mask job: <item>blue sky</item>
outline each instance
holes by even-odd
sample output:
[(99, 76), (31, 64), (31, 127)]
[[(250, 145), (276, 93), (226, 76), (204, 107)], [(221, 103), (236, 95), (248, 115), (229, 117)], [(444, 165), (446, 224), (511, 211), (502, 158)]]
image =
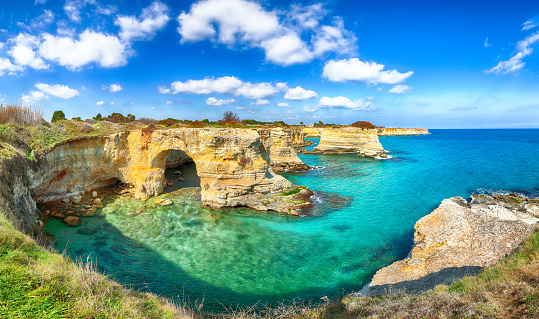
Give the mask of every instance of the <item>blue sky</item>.
[(172, 1), (25, 0), (3, 0), (0, 9), (0, 102), (41, 105), (48, 120), (55, 110), (63, 110), (68, 118), (78, 116), (88, 118), (100, 113), (104, 115), (114, 112), (131, 113), (138, 117), (218, 120), (229, 109), (241, 117), (266, 121), (283, 120), (293, 124), (318, 122), (348, 124), (362, 119), (388, 127), (462, 128), (510, 128), (539, 127), (539, 1), (258, 1), (236, 0)]

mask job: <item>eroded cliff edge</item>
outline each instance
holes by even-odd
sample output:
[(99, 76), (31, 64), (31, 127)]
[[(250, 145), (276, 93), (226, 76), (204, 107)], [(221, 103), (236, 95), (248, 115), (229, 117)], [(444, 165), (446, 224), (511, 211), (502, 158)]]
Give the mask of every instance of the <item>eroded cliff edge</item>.
[(419, 128), (378, 128), (378, 135), (381, 136), (396, 136), (417, 135), (425, 135), (430, 134), (428, 130), (429, 129)]
[(387, 155), (383, 148), (382, 144), (379, 142), (377, 129), (364, 129), (352, 127), (342, 127), (340, 128), (325, 128), (321, 133), (319, 145), (315, 147), (313, 151), (304, 153), (326, 154), (356, 153), (362, 157), (380, 157), (385, 158)]
[(415, 224), (414, 244), (407, 258), (396, 262), (378, 271), (369, 284), (356, 294), (365, 296), (392, 293), (417, 293), (433, 288), (439, 284), (450, 284), (463, 277), (476, 274), (483, 268), (500, 260), (516, 248), (537, 228), (539, 221), (539, 199), (522, 198), (516, 195), (501, 195), (492, 197), (485, 195), (472, 195), (469, 203), (460, 196), (444, 200), (436, 210), (422, 218)]
[[(309, 204), (310, 190), (301, 188), (294, 196), (302, 198), (291, 200), (282, 193), (293, 188), (292, 184), (282, 176), (274, 173), (259, 135), (255, 130), (226, 128), (177, 128), (152, 130), (142, 129), (120, 132), (104, 136), (90, 136), (66, 140), (41, 153), (26, 154), (17, 148), (1, 143), (2, 151), (8, 155), (1, 158), (0, 185), (2, 204), (14, 212), (10, 219), (33, 232), (38, 230), (34, 224), (39, 222), (40, 215), (35, 202), (44, 202), (86, 193), (93, 189), (109, 185), (119, 181), (127, 185), (134, 198), (143, 199), (160, 194), (165, 186), (164, 172), (167, 165), (177, 165), (184, 161), (194, 161), (201, 184), (201, 200), (203, 204), (212, 207), (246, 206), (261, 210), (270, 210), (296, 215), (299, 209)], [(292, 158), (293, 166), (302, 164), (292, 148), (283, 159)]]

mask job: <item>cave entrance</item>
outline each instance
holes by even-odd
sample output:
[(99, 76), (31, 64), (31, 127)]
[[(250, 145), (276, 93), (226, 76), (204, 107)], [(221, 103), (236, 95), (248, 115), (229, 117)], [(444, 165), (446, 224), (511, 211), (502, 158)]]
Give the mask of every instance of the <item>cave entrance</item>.
[(170, 184), (166, 184), (163, 193), (168, 193), (182, 188), (191, 187), (200, 187), (200, 179), (197, 173), (196, 165), (192, 158), (183, 151), (181, 150), (170, 150), (166, 162), (165, 177), (167, 181), (171, 182)]

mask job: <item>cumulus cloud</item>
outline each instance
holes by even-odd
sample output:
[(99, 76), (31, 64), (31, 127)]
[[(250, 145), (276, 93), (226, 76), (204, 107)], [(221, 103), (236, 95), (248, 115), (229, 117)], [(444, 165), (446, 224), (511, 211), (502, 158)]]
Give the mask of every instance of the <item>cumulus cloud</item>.
[(33, 105), (40, 101), (41, 100), (48, 100), (49, 98), (46, 94), (40, 91), (36, 91), (30, 90), (29, 94), (23, 94), (21, 99), (24, 105)]
[(394, 85), (389, 91), (389, 93), (399, 94), (403, 94), (407, 93), (412, 89), (410, 86), (406, 85)]
[(90, 63), (96, 63), (101, 66), (107, 68), (122, 66), (127, 64), (127, 59), (133, 54), (131, 49), (129, 48), (115, 36), (96, 32), (86, 29), (77, 40), (69, 37), (55, 36), (48, 34), (43, 35), (43, 41), (39, 49), (40, 56), (53, 61), (72, 70), (76, 70)]
[(277, 106), (281, 108), (290, 108), (291, 106), (291, 105), (287, 103), (281, 102), (282, 103), (278, 103)]
[(10, 74), (12, 74), (20, 69), (18, 67), (10, 62), (12, 61), (8, 60), (10, 59), (0, 57), (0, 76), (3, 76), (6, 71)]
[(298, 86), (295, 88), (291, 88), (287, 90), (284, 97), (285, 99), (294, 100), (305, 100), (310, 98), (317, 97), (318, 95), (315, 91), (303, 89), (302, 87)]
[(303, 112), (310, 113), (314, 112), (318, 110), (318, 107), (303, 107)]
[(237, 101), (231, 98), (225, 99), (217, 99), (213, 97), (211, 97), (206, 100), (206, 104), (212, 106), (222, 106), (234, 103)]
[(133, 16), (119, 16), (116, 20), (114, 24), (120, 27), (119, 37), (125, 41), (129, 41), (137, 39), (149, 39), (155, 36), (156, 32), (164, 28), (170, 19), (168, 13), (169, 9), (166, 5), (158, 1), (156, 1), (148, 7), (143, 9), (140, 18)]
[(170, 100), (168, 100), (164, 103), (169, 104), (174, 104), (174, 102)]
[(214, 93), (231, 94), (238, 96), (243, 96), (249, 99), (259, 99), (271, 97), (277, 93), (287, 89), (286, 83), (276, 83), (275, 85), (265, 82), (253, 84), (249, 82), (242, 82), (239, 78), (232, 76), (224, 76), (226, 77), (212, 78), (205, 78), (201, 80), (193, 80), (191, 79), (185, 82), (179, 81), (172, 82), (170, 88), (163, 86), (157, 87), (160, 94), (176, 94), (180, 93), (195, 94), (210, 94)]
[(113, 106), (117, 104), (118, 103), (112, 102), (110, 102), (110, 105)]
[(63, 85), (57, 84), (52, 85), (41, 83), (37, 83), (35, 86), (36, 88), (45, 93), (58, 97), (65, 99), (67, 99), (75, 97), (80, 95), (78, 91), (74, 89), (69, 88), (67, 85)]
[(54, 21), (55, 17), (55, 14), (50, 10), (44, 10), (44, 13), (40, 15), (34, 19), (30, 22), (30, 27), (36, 29), (40, 29), (50, 24)]
[(105, 15), (110, 15), (116, 11), (116, 7), (111, 5), (105, 7), (100, 5), (96, 0), (67, 0), (63, 8), (65, 12), (69, 19), (75, 22), (81, 22), (81, 12), (84, 7), (88, 6), (92, 6), (95, 13)]
[(523, 31), (529, 30), (534, 28), (538, 26), (530, 19), (531, 20), (528, 20), (521, 25), (523, 25), (522, 30)]
[(106, 104), (105, 103), (104, 101), (100, 101), (95, 104), (99, 106)]
[(505, 61), (501, 61), (495, 66), (489, 70), (486, 71), (486, 73), (500, 73), (505, 74), (517, 71), (523, 68), (526, 64), (522, 60), (533, 53), (533, 49), (529, 46), (539, 41), (539, 31), (518, 42), (516, 48), (516, 52), (510, 59)]
[(110, 86), (102, 85), (102, 90), (109, 90), (109, 92), (113, 93), (118, 92), (123, 90), (123, 89), (120, 84), (111, 84)]
[(263, 99), (257, 99), (256, 102), (254, 102), (250, 103), (251, 106), (255, 105), (258, 106), (267, 105), (271, 103), (269, 100)]
[[(283, 11), (267, 11), (259, 3), (245, 0), (201, 0), (192, 5), (189, 12), (182, 12), (178, 18), (179, 25), (178, 30), (181, 36), (181, 43), (201, 41), (208, 39), (231, 47), (237, 44), (247, 45), (252, 48), (259, 48), (264, 50), (268, 61), (284, 66), (309, 62), (315, 57), (330, 51), (341, 53), (347, 53), (355, 47), (355, 37), (343, 27), (342, 20), (335, 18), (333, 24), (320, 26), (320, 21), (326, 13), (321, 4), (316, 4), (309, 6), (292, 5), (288, 15), (283, 17)], [(313, 33), (310, 45), (302, 40), (302, 34), (306, 29)]]
[(28, 66), (35, 69), (48, 69), (49, 65), (45, 63), (43, 59), (37, 55), (35, 51), (41, 43), (38, 38), (34, 36), (23, 33), (20, 33), (18, 36), (10, 40), (12, 46), (8, 53), (9, 55), (13, 57), (14, 61), (17, 65), (24, 66)]
[(387, 84), (396, 84), (402, 82), (411, 76), (414, 72), (410, 71), (405, 73), (401, 73), (396, 70), (383, 70), (385, 66), (374, 62), (365, 62), (361, 61), (357, 58), (350, 58), (352, 59), (335, 60), (331, 60), (326, 63), (324, 67), (322, 76), (333, 82), (339, 82), (356, 81), (374, 84), (382, 83)]
[(244, 110), (247, 108), (243, 107), (235, 107), (236, 110)]
[(353, 101), (345, 97), (341, 96), (336, 97), (332, 98), (325, 96), (320, 99), (318, 106), (325, 108), (346, 108), (354, 110), (372, 110), (373, 105), (372, 101), (374, 97), (369, 97), (356, 100), (358, 101)]

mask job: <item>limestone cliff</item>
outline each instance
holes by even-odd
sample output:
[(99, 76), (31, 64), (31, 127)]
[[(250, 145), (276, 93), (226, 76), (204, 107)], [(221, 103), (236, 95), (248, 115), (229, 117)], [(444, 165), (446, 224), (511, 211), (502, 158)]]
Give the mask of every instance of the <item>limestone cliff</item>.
[(319, 145), (314, 148), (314, 151), (308, 153), (327, 154), (356, 153), (360, 156), (371, 157), (387, 157), (386, 153), (379, 141), (376, 129), (364, 129), (352, 127), (343, 127), (341, 128), (325, 128), (321, 135)]
[(308, 170), (308, 166), (301, 161), (297, 155), (293, 144), (303, 141), (303, 133), (296, 129), (284, 128), (272, 128), (270, 129), (259, 129), (258, 132), (261, 137), (262, 142), (267, 152), (269, 152), (269, 157), (271, 166), (275, 172), (279, 173), (285, 170), (296, 171), (301, 171)]
[(132, 186), (133, 195), (137, 198), (143, 199), (162, 193), (165, 184), (164, 173), (171, 151), (183, 151), (187, 157), (181, 156), (184, 160), (191, 159), (195, 162), (201, 182), (203, 204), (214, 207), (232, 206), (238, 202), (238, 197), (253, 193), (268, 193), (281, 191), (291, 187), (290, 182), (271, 171), (261, 153), (262, 147), (259, 136), (255, 131), (236, 129), (213, 129), (180, 128), (163, 130), (138, 130), (101, 137), (93, 137), (69, 141), (56, 146), (46, 154), (42, 175), (34, 181), (34, 189), (39, 201), (44, 201), (102, 186), (118, 180)]
[(396, 292), (419, 292), (432, 288), (438, 284), (449, 284), (465, 276), (475, 274), (482, 268), (499, 260), (514, 249), (533, 232), (539, 221), (539, 200), (521, 198), (517, 196), (499, 196), (473, 195), (470, 203), (459, 196), (444, 200), (438, 208), (418, 221), (415, 226), (414, 245), (407, 258), (382, 269), (375, 274), (371, 282), (359, 292), (363, 295), (372, 295)]
[(429, 129), (415, 128), (378, 128), (378, 135), (381, 136), (394, 136), (415, 135), (423, 135), (430, 134), (428, 130)]
[(320, 137), (325, 128), (309, 127), (304, 127), (303, 130), (304, 135), (305, 133), (305, 137)]

